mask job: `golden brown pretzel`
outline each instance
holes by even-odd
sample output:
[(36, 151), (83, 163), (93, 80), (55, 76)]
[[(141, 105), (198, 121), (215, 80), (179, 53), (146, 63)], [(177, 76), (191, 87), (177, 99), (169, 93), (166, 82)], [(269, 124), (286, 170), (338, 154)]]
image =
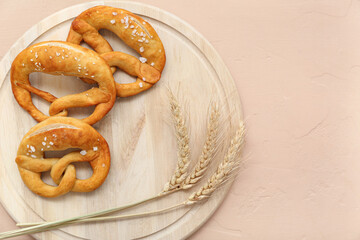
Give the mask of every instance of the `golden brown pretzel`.
[[(11, 73), (11, 78), (12, 90), (16, 99), (20, 106), (30, 113), (33, 118), (40, 122), (50, 117), (36, 108), (32, 102), (31, 93), (35, 94), (47, 101), (51, 103), (49, 110), (50, 116), (58, 115), (63, 116), (67, 115), (66, 109), (73, 107), (84, 107), (96, 105), (94, 112), (89, 116), (83, 119), (84, 122), (92, 125), (104, 117), (111, 109), (116, 99), (116, 92), (115, 85), (111, 70), (106, 62), (96, 52), (78, 45), (66, 42), (54, 41), (49, 41), (36, 44), (29, 47), (22, 51), (15, 59), (12, 64)], [(33, 72), (42, 72), (55, 75), (61, 74), (65, 75), (81, 77), (88, 77), (98, 84), (98, 88), (93, 88), (81, 93), (69, 95), (59, 98), (57, 98), (51, 94), (40, 90), (31, 86), (29, 80), (29, 74)]]
[[(118, 67), (129, 74), (137, 77), (137, 81), (133, 83), (125, 84), (116, 83), (117, 96), (123, 97), (132, 96), (148, 89), (152, 86), (159, 80), (166, 61), (165, 52), (162, 42), (156, 32), (150, 24), (138, 16), (132, 13), (122, 9), (105, 6), (96, 6), (81, 13), (72, 23), (67, 39), (68, 42), (79, 44), (84, 41), (105, 58), (114, 73), (116, 69), (114, 66)], [(105, 39), (98, 32), (99, 29), (106, 29), (113, 32), (129, 46), (142, 56), (138, 59), (125, 53), (117, 52), (109, 53), (114, 50)], [(87, 82), (92, 82), (87, 79), (82, 79)]]
[[(80, 192), (87, 192), (92, 191), (99, 187), (106, 179), (110, 165), (110, 154), (108, 145), (106, 141), (94, 128), (78, 119), (67, 117), (51, 117), (34, 126), (23, 138), (18, 149), (16, 160), (21, 177), (28, 188), (35, 193), (44, 197), (56, 197), (68, 193), (69, 191)], [(83, 180), (77, 179), (75, 168), (71, 163), (76, 162), (85, 162), (89, 162), (93, 170), (93, 174), (90, 178)], [(44, 151), (57, 151), (69, 149), (67, 148), (79, 148), (83, 150), (69, 153), (61, 158), (44, 158)], [(41, 172), (50, 171), (51, 177), (58, 186), (51, 186), (43, 182), (41, 178)]]

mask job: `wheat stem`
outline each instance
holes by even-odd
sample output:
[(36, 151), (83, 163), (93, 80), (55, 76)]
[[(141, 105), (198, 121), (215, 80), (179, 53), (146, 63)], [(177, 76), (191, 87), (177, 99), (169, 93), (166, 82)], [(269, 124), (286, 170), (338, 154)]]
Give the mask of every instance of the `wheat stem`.
[[(179, 208), (185, 205), (190, 205), (185, 202), (184, 202), (164, 208), (159, 210), (146, 212), (132, 214), (124, 215), (111, 216), (101, 217), (97, 217), (82, 219), (72, 221), (71, 224), (80, 223), (93, 222), (98, 221), (102, 221), (117, 220), (128, 219), (138, 217), (143, 217), (164, 213)], [(42, 224), (45, 222), (40, 222), (38, 223), (23, 223), (22, 222), (21, 227), (28, 227)], [(67, 224), (63, 225), (61, 226), (66, 226)]]
[[(159, 195), (154, 196), (137, 202), (126, 205), (119, 207), (114, 208), (96, 212), (76, 217), (50, 222), (40, 223), (42, 224), (32, 227), (34, 229), (28, 229), (30, 230), (43, 229), (49, 227), (65, 224), (81, 219), (89, 218), (94, 217), (101, 216), (112, 213), (127, 209), (133, 207), (137, 206), (144, 203), (155, 199), (159, 197)], [(15, 230), (6, 232), (0, 234), (0, 239), (2, 239), (3, 235), (14, 233), (20, 233), (26, 230), (27, 229), (19, 229)], [(20, 223), (19, 226), (21, 225)], [(28, 233), (23, 233), (26, 234)]]

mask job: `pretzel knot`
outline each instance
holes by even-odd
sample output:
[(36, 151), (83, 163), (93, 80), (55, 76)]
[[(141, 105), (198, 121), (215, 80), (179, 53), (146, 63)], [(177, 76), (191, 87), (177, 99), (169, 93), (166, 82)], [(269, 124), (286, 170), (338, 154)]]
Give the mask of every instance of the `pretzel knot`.
[[(73, 21), (66, 41), (76, 44), (79, 44), (84, 41), (103, 57), (111, 67), (113, 74), (116, 70), (115, 66), (127, 73), (138, 78), (136, 82), (127, 84), (116, 83), (116, 88), (117, 96), (124, 97), (135, 95), (148, 89), (154, 85), (159, 80), (166, 61), (165, 51), (162, 42), (154, 29), (150, 24), (140, 17), (132, 13), (122, 9), (105, 6), (96, 6), (83, 12), (77, 17)], [(110, 45), (98, 32), (99, 29), (106, 29), (116, 34), (122, 41), (142, 56), (138, 59), (128, 54), (120, 52), (114, 52)], [(83, 80), (92, 84), (92, 79), (84, 78)]]
[[(49, 117), (36, 108), (32, 102), (31, 93), (35, 94), (47, 101), (51, 103), (49, 110), (49, 116), (67, 116), (67, 109), (74, 107), (86, 107), (96, 105), (94, 112), (89, 116), (83, 119), (84, 122), (92, 125), (103, 118), (112, 107), (116, 99), (116, 92), (115, 85), (111, 70), (106, 62), (98, 54), (91, 50), (71, 43), (56, 41), (49, 41), (36, 44), (29, 47), (22, 51), (15, 59), (12, 64), (11, 73), (11, 80), (12, 90), (17, 101), (35, 120), (41, 122)], [(98, 84), (98, 88), (93, 88), (87, 91), (58, 98), (49, 93), (38, 89), (32, 86), (29, 81), (29, 74), (33, 72), (41, 72), (56, 75), (66, 75), (80, 77), (88, 77)]]
[[(35, 193), (44, 197), (56, 197), (67, 193), (71, 191), (76, 192), (87, 192), (92, 191), (99, 187), (105, 180), (109, 171), (110, 165), (110, 153), (108, 145), (105, 139), (93, 128), (89, 125), (77, 119), (66, 117), (51, 117), (34, 126), (23, 138), (18, 149), (16, 160), (21, 177), (28, 188)], [(89, 162), (94, 174), (89, 179), (77, 179), (75, 167), (71, 163), (76, 162)], [(61, 158), (44, 158), (44, 151), (59, 151), (68, 149), (71, 148), (79, 148), (82, 150), (69, 153)], [(52, 186), (43, 182), (41, 178), (41, 173), (49, 170), (53, 181), (59, 186)]]

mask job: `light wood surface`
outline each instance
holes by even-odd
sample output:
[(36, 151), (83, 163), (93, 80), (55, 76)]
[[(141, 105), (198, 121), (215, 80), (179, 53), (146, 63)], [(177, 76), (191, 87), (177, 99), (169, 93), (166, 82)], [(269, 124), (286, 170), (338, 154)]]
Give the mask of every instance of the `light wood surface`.
[[(75, 6), (63, 10), (45, 19), (31, 29), (13, 45), (0, 64), (0, 80), (2, 84), (0, 90), (0, 100), (4, 103), (0, 106), (1, 122), (0, 136), (8, 141), (0, 141), (0, 149), (8, 149), (0, 152), (0, 198), (8, 211), (16, 221), (23, 222), (58, 219), (108, 208), (143, 199), (158, 193), (175, 169), (176, 157), (176, 144), (168, 109), (167, 88), (171, 89), (178, 97), (188, 113), (191, 132), (192, 160), (197, 158), (205, 136), (207, 107), (214, 98), (219, 99), (222, 109), (222, 115), (231, 115), (227, 133), (233, 132), (237, 122), (241, 117), (240, 101), (232, 78), (224, 63), (209, 43), (192, 27), (178, 18), (160, 9), (135, 2), (107, 2), (108, 5), (127, 9), (147, 19), (156, 29), (165, 46), (167, 61), (161, 80), (155, 87), (141, 95), (125, 99), (118, 99), (114, 108), (104, 119), (95, 126), (108, 141), (111, 149), (112, 165), (108, 178), (101, 188), (92, 193), (86, 194), (72, 193), (58, 199), (46, 199), (36, 196), (25, 187), (18, 174), (14, 161), (4, 161), (4, 159), (14, 159), (18, 144), (23, 136), (36, 122), (18, 106), (12, 95), (9, 82), (9, 69), (12, 59), (29, 44), (46, 40), (65, 40), (72, 19), (85, 9), (105, 2), (94, 2)], [(78, 239), (79, 237), (88, 239), (107, 239), (148, 237), (157, 239), (184, 238), (200, 227), (211, 215), (220, 204), (228, 189), (229, 185), (223, 188), (209, 201), (198, 207), (181, 209), (162, 215), (140, 219), (105, 223), (87, 224), (68, 227), (62, 230), (35, 235), (38, 239)], [(57, 96), (78, 92), (87, 89), (88, 85), (72, 77), (50, 76), (41, 74), (31, 74), (32, 84)], [(189, 192), (175, 194), (135, 210), (144, 211), (165, 207), (182, 201), (188, 196)], [(135, 53), (124, 45), (111, 32), (103, 31), (103, 35), (107, 38), (114, 49), (133, 54)], [(117, 72), (114, 77), (122, 82), (133, 81), (127, 75)], [(88, 114), (91, 109), (78, 109), (71, 114), (78, 117)], [(38, 99), (34, 98), (35, 104), (46, 113), (48, 105)], [(80, 167), (78, 173), (80, 177), (86, 177), (88, 173), (84, 167)]]

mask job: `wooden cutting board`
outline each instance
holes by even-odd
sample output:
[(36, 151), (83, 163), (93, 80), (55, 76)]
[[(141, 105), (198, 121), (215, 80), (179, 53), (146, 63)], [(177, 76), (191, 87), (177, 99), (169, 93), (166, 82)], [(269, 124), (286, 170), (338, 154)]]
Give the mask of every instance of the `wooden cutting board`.
[[(209, 42), (192, 27), (177, 17), (160, 9), (140, 3), (119, 1), (100, 1), (77, 5), (60, 11), (43, 20), (24, 34), (11, 48), (0, 63), (0, 135), (0, 198), (2, 203), (14, 219), (18, 222), (48, 221), (66, 218), (122, 205), (150, 197), (160, 192), (166, 182), (174, 172), (177, 159), (175, 136), (170, 114), (167, 93), (169, 88), (177, 96), (187, 115), (190, 132), (191, 158), (194, 163), (198, 157), (205, 138), (208, 107), (211, 101), (216, 99), (221, 107), (221, 114), (229, 117), (223, 124), (226, 134), (232, 134), (242, 116), (240, 99), (233, 80), (226, 66)], [(9, 75), (11, 63), (18, 53), (31, 44), (47, 40), (65, 40), (71, 23), (75, 16), (87, 9), (97, 5), (106, 5), (126, 9), (148, 20), (158, 33), (166, 50), (167, 62), (160, 81), (151, 89), (134, 97), (118, 99), (110, 113), (94, 126), (107, 140), (111, 149), (112, 163), (111, 170), (104, 184), (96, 191), (89, 193), (71, 193), (55, 199), (45, 199), (34, 194), (26, 188), (19, 176), (15, 160), (18, 145), (26, 132), (37, 123), (16, 103), (11, 91)], [(198, 229), (213, 213), (221, 203), (230, 187), (230, 181), (208, 201), (191, 208), (183, 208), (164, 214), (137, 219), (76, 225), (49, 232), (33, 235), (39, 239), (132, 239), (136, 238), (155, 239), (178, 239), (185, 238)], [(29, 77), (33, 85), (58, 97), (87, 90), (90, 86), (73, 77), (53, 76), (40, 73), (34, 73)], [(156, 210), (182, 202), (204, 182), (186, 192), (179, 192), (148, 204), (122, 213), (130, 213)], [(102, 35), (110, 42), (114, 49), (138, 56), (135, 52), (124, 44), (111, 32), (101, 31)], [(77, 176), (84, 179), (91, 174), (87, 165), (77, 165)], [(80, 117), (89, 114), (93, 108), (72, 109), (69, 116)], [(135, 80), (122, 72), (117, 71), (114, 76), (117, 82), (130, 82)], [(48, 104), (33, 96), (34, 104), (44, 112), (48, 112)], [(223, 156), (224, 149), (220, 149), (214, 161), (220, 162)], [(209, 169), (205, 179), (216, 169), (216, 163)], [(50, 178), (45, 175), (44, 180), (48, 182)]]

